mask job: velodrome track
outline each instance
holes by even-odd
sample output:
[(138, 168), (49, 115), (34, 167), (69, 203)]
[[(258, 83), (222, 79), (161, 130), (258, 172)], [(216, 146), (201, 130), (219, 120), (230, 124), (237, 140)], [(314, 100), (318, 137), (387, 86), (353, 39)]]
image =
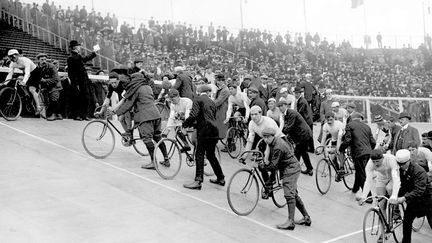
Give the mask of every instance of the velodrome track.
[[(183, 188), (182, 184), (194, 178), (194, 168), (189, 168), (184, 163), (178, 176), (172, 180), (162, 180), (156, 172), (140, 169), (140, 165), (149, 161), (149, 157), (141, 157), (131, 148), (122, 147), (118, 138), (115, 150), (106, 160), (96, 160), (87, 155), (80, 142), (81, 132), (86, 123), (69, 120), (50, 122), (40, 119), (21, 118), (10, 123), (0, 118), (0, 242), (10, 243), (21, 242), (157, 242), (363, 242), (361, 234), (363, 215), (370, 205), (358, 206), (352, 193), (346, 190), (342, 183), (333, 183), (329, 193), (323, 197), (316, 189), (314, 177), (301, 175), (299, 182), (299, 191), (313, 220), (311, 227), (299, 226), (293, 231), (276, 230), (274, 226), (286, 220), (287, 214), (286, 208), (277, 209), (270, 200), (260, 200), (254, 212), (246, 217), (237, 216), (229, 208), (226, 197), (226, 187), (221, 187), (210, 184), (206, 178), (201, 191), (193, 191)], [(232, 174), (242, 166), (222, 152), (222, 167), (228, 181)], [(432, 242), (432, 231), (426, 223), (420, 232), (413, 234), (413, 242)], [(432, 128), (429, 124), (417, 126), (421, 132)], [(312, 154), (313, 165), (319, 159)], [(296, 211), (296, 218), (300, 218), (300, 213)], [(314, 128), (317, 136), (318, 127)]]

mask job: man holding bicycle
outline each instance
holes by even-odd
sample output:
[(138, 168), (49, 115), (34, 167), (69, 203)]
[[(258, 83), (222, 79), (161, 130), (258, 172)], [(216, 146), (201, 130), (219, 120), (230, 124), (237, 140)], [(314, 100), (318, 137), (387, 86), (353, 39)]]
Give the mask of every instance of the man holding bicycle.
[(412, 226), (413, 222), (416, 217), (421, 217), (426, 216), (432, 229), (432, 183), (428, 178), (425, 170), (420, 166), (418, 164), (411, 161), (411, 155), (409, 150), (405, 149), (401, 149), (396, 152), (396, 158), (400, 168), (401, 187), (399, 191), (400, 197), (397, 198), (398, 203), (406, 203), (406, 207), (403, 222), (403, 238), (402, 243), (411, 243)]
[(330, 144), (330, 148), (326, 148), (326, 153), (337, 153), (337, 158), (335, 155), (335, 164), (337, 168), (337, 174), (335, 180), (337, 182), (341, 181), (341, 176), (345, 172), (343, 168), (344, 168), (344, 159), (342, 153), (338, 153), (338, 149), (341, 143), (342, 135), (343, 135), (345, 126), (341, 121), (335, 119), (335, 114), (332, 112), (328, 112), (325, 116), (326, 122), (323, 126), (322, 130), (323, 132), (323, 138), (321, 141), (321, 146), (327, 146), (326, 142), (328, 137), (332, 138), (331, 139)]
[[(311, 220), (309, 215), (302, 200), (298, 194), (297, 185), (298, 178), (301, 170), (299, 162), (295, 157), (292, 145), (288, 144), (283, 138), (277, 135), (278, 131), (273, 128), (267, 127), (262, 130), (261, 134), (265, 143), (269, 146), (270, 155), (267, 163), (266, 163), (259, 169), (268, 170), (279, 170), (281, 180), (283, 185), (284, 195), (287, 202), (288, 214), (288, 218), (286, 222), (276, 226), (279, 229), (293, 230), (295, 228), (295, 224), (311, 226)], [(294, 221), (295, 212), (296, 206), (303, 215), (303, 219), (298, 221)]]

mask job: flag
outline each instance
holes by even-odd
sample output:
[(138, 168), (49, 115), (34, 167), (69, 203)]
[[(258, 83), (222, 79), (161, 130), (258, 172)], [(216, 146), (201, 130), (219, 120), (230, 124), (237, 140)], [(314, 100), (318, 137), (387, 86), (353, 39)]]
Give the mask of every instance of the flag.
[(352, 4), (351, 8), (352, 6), (352, 8), (356, 8), (360, 6), (361, 5), (363, 5), (363, 0), (351, 0)]

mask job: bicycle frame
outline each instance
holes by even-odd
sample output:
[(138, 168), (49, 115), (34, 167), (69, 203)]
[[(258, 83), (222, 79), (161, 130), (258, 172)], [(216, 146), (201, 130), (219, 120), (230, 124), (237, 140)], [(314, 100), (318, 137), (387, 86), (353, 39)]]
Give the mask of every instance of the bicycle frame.
[[(388, 198), (384, 196), (371, 196), (366, 199), (366, 200), (371, 199), (376, 199), (376, 203), (373, 208), (375, 208), (378, 212), (379, 217), (381, 218), (384, 223), (385, 231), (386, 233), (390, 233), (394, 231), (395, 228), (402, 224), (402, 222), (396, 225), (397, 226), (393, 225), (393, 218), (392, 220), (393, 214), (394, 209), (393, 211), (394, 206), (399, 206), (397, 205), (393, 205), (389, 203), (389, 198)], [(380, 206), (379, 207), (379, 202), (383, 200), (386, 200), (386, 209), (387, 219), (384, 215), (384, 213)]]

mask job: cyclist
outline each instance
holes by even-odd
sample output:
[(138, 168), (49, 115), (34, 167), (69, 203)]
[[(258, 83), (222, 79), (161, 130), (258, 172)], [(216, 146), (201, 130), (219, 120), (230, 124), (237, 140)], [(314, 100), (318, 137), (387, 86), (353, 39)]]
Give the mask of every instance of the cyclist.
[(335, 119), (340, 121), (344, 124), (348, 124), (346, 122), (348, 117), (348, 113), (346, 109), (342, 108), (340, 108), (340, 103), (336, 101), (332, 103), (331, 106), (332, 111), (335, 113)]
[[(269, 146), (270, 156), (268, 162), (264, 164), (263, 169), (267, 169), (274, 170), (278, 169), (279, 171), (283, 186), (284, 194), (287, 202), (288, 214), (288, 218), (286, 222), (276, 226), (279, 229), (293, 230), (295, 228), (295, 224), (311, 226), (311, 220), (309, 215), (302, 200), (298, 194), (297, 185), (298, 178), (301, 170), (300, 165), (294, 154), (293, 147), (282, 138), (276, 135), (280, 132), (273, 128), (267, 127), (262, 130), (261, 134), (265, 143)], [(295, 211), (296, 206), (304, 217), (300, 220), (294, 222)]]
[[(171, 102), (170, 107), (170, 112), (168, 120), (166, 129), (164, 131), (164, 135), (166, 135), (171, 131), (170, 127), (176, 126), (178, 125), (182, 125), (183, 121), (189, 117), (190, 112), (192, 108), (193, 102), (188, 98), (179, 96), (179, 92), (175, 89), (170, 89), (168, 93), (168, 97)], [(182, 153), (191, 150), (190, 146), (186, 139), (185, 135), (179, 130), (177, 133), (178, 136), (182, 141), (184, 145), (181, 151)]]
[[(328, 112), (325, 116), (326, 122), (323, 126), (323, 138), (326, 138), (321, 140), (321, 145), (326, 147), (326, 141), (329, 136), (331, 139), (329, 146), (325, 151), (328, 153), (332, 154), (336, 153), (339, 156), (334, 156), (336, 168), (337, 168), (337, 175), (335, 179), (337, 182), (341, 180), (341, 176), (344, 172), (344, 161), (343, 154), (337, 152), (341, 142), (342, 134), (343, 136), (345, 125), (340, 121), (335, 119), (335, 114), (332, 112)], [(339, 163), (336, 161), (339, 160)]]
[(40, 70), (30, 59), (19, 54), (18, 50), (14, 49), (8, 50), (8, 57), (11, 62), (8, 69), (10, 69), (6, 78), (6, 82), (12, 79), (15, 69), (21, 69), (24, 73), (24, 77), (22, 83), (26, 85), (29, 89), (30, 93), (31, 93), (36, 105), (36, 111), (35, 115), (39, 115), (42, 109), (39, 101), (38, 94), (39, 84), (41, 79)]
[(279, 108), (277, 107), (275, 98), (272, 98), (268, 99), (268, 108), (267, 113), (266, 115), (274, 120), (280, 126), (278, 127), (282, 129), (284, 125), (284, 120), (283, 115)]
[(250, 112), (250, 101), (246, 94), (238, 90), (236, 84), (230, 83), (228, 86), (230, 93), (230, 95), (228, 99), (228, 108), (226, 114), (226, 118), (224, 122), (226, 124), (229, 120), (234, 109), (234, 117), (242, 116), (245, 117), (244, 122), (248, 123)]
[[(279, 138), (280, 137), (285, 137), (281, 130), (273, 119), (262, 115), (262, 109), (258, 106), (253, 106), (250, 110), (251, 120), (248, 127), (249, 133), (247, 141), (245, 148), (245, 152), (252, 149), (255, 149), (262, 137), (263, 137), (262, 132), (265, 128), (270, 128), (275, 130), (276, 132), (275, 136)], [(274, 179), (274, 173), (270, 178), (267, 172), (263, 170), (260, 170), (262, 174), (264, 182), (266, 183), (266, 186), (271, 186)], [(265, 160), (268, 158), (269, 152), (268, 148), (260, 147), (259, 150), (263, 152), (264, 150)], [(264, 199), (268, 199), (269, 195), (268, 190), (264, 190), (262, 197)], [(247, 159), (247, 153), (240, 159), (243, 160)]]
[(429, 178), (432, 179), (432, 152), (428, 149), (424, 147), (419, 147), (415, 141), (412, 140), (407, 142), (407, 149), (410, 151), (411, 155), (411, 160), (421, 166), (427, 173)]

